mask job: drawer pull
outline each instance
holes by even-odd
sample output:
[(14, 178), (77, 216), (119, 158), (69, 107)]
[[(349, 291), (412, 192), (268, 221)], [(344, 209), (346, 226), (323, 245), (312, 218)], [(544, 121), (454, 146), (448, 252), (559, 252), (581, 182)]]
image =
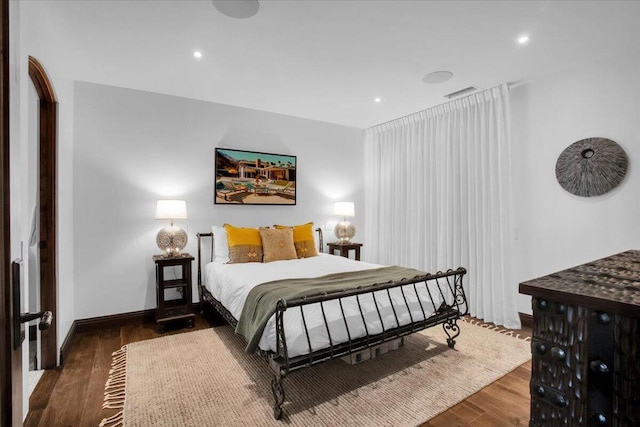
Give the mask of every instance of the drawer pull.
[(543, 343), (536, 343), (534, 344), (537, 352), (541, 355), (545, 354), (547, 350), (546, 345)]
[(590, 363), (590, 367), (593, 372), (597, 374), (605, 374), (609, 373), (609, 368), (607, 364), (599, 360), (595, 360)]
[(538, 386), (536, 389), (537, 394), (541, 397), (544, 397), (545, 393), (545, 388), (542, 386)]
[(599, 425), (607, 425), (607, 419), (605, 415), (601, 413), (596, 413), (594, 416), (594, 418), (595, 422)]
[(567, 401), (563, 395), (559, 394), (555, 394), (552, 398), (553, 403), (557, 406), (562, 408), (563, 407), (567, 406)]
[(562, 361), (566, 359), (566, 353), (564, 349), (557, 347), (552, 347), (551, 350), (551, 356), (556, 359), (560, 361)]
[(548, 303), (546, 300), (542, 299), (540, 299), (537, 304), (539, 309), (544, 310), (546, 310), (548, 307)]
[(611, 320), (611, 319), (610, 315), (604, 312), (602, 312), (598, 314), (597, 319), (598, 323), (605, 325), (609, 324)]

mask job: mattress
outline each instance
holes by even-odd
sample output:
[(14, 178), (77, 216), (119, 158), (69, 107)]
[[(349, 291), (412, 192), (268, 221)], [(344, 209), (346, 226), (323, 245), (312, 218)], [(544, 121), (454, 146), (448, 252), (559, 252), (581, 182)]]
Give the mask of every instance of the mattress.
[[(356, 338), (377, 334), (392, 328), (425, 318), (423, 309), (427, 317), (432, 315), (435, 307), (439, 307), (443, 298), (434, 281), (426, 284), (417, 285), (417, 295), (412, 285), (403, 286), (404, 293), (398, 288), (391, 289), (388, 295), (386, 291), (376, 291), (375, 300), (372, 294), (361, 295), (358, 302), (355, 296), (342, 299), (342, 310), (338, 301), (324, 302), (324, 317), (319, 303), (304, 306), (304, 321), (300, 306), (286, 311), (284, 317), (284, 328), (289, 357), (297, 356), (330, 346), (329, 334), (334, 345)], [(380, 268), (384, 266), (326, 254), (321, 254), (315, 257), (266, 263), (250, 263), (232, 264), (213, 262), (206, 265), (204, 275), (204, 285), (215, 298), (222, 303), (237, 320), (241, 314), (244, 303), (250, 290), (259, 284), (283, 279), (320, 277), (329, 274)], [(258, 347), (266, 351), (276, 351), (275, 314), (267, 323)], [(309, 335), (308, 339), (305, 330), (305, 323)], [(330, 330), (327, 334), (327, 323)]]

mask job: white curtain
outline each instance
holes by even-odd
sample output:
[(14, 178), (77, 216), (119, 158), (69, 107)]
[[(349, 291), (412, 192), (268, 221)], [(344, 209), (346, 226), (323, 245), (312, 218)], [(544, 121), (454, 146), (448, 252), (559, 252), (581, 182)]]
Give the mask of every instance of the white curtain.
[(368, 260), (384, 264), (397, 264), (431, 272), (464, 266), (468, 271), (464, 284), (472, 316), (518, 330), (520, 323), (515, 303), (517, 288), (511, 277), (510, 241), (511, 227), (511, 168), (509, 122), (509, 94), (507, 85), (503, 85), (368, 129), (365, 140), (365, 226)]

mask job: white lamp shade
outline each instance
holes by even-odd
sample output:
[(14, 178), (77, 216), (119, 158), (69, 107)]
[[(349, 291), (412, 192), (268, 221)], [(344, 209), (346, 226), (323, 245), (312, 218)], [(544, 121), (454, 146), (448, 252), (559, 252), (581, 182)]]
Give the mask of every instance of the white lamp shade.
[(334, 206), (334, 215), (339, 216), (346, 217), (350, 217), (355, 216), (355, 210), (353, 202), (336, 202)]
[(157, 203), (156, 210), (155, 219), (167, 219), (171, 220), (178, 219), (187, 219), (186, 201), (180, 200), (158, 200)]

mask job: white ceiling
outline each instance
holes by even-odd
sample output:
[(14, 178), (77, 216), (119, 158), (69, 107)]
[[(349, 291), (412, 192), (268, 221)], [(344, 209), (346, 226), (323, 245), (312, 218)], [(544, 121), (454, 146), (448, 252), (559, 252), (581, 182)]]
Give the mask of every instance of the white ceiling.
[[(222, 103), (364, 128), (446, 102), (444, 95), (473, 84), (485, 89), (506, 82), (532, 79), (608, 57), (614, 58), (636, 50), (640, 34), (640, 1), (355, 1), (263, 0), (256, 16), (243, 20), (228, 18), (217, 11), (210, 1), (150, 1), (62, 1), (50, 0), (26, 7), (42, 7), (49, 25), (56, 30), (56, 39), (73, 63), (74, 79)], [(450, 81), (433, 86), (422, 82), (425, 73), (447, 69), (455, 74)], [(516, 44), (518, 35), (531, 34), (531, 42), (525, 47)], [(205, 55), (198, 61), (191, 54), (197, 48)], [(382, 103), (375, 104), (373, 98), (382, 97)]]

